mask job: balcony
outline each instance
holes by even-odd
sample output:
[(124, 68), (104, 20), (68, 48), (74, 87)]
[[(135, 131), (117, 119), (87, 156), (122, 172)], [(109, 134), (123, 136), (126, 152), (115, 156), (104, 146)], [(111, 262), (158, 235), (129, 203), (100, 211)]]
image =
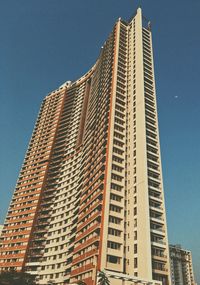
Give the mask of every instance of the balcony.
[(32, 238), (34, 239), (32, 240), (37, 241), (42, 241), (46, 240), (46, 237), (42, 236), (36, 237), (38, 236)]
[(158, 229), (152, 228), (150, 230), (152, 234), (156, 234), (164, 237), (165, 235), (165, 231), (161, 228), (156, 228)]
[(167, 256), (165, 255), (160, 255), (152, 254), (152, 259), (164, 262), (167, 262)]
[(149, 198), (153, 200), (154, 201), (155, 201), (161, 202), (162, 200), (162, 198), (159, 192), (159, 195), (157, 192), (153, 192), (151, 189), (149, 192)]
[(153, 244), (151, 245), (162, 248), (166, 248), (166, 242), (165, 242), (162, 240), (155, 240), (150, 242)]
[(41, 228), (43, 229), (38, 229), (34, 232), (37, 233), (46, 233), (47, 231), (47, 229), (45, 228)]
[(80, 273), (89, 271), (95, 267), (93, 264), (87, 264), (87, 265), (80, 267), (71, 271), (71, 276), (75, 276), (80, 274)]
[(36, 267), (34, 266), (40, 266), (41, 263), (39, 262), (28, 262), (24, 265), (27, 266), (28, 268), (28, 266), (32, 267), (32, 266)]
[(165, 275), (167, 275), (168, 270), (164, 268), (162, 269), (157, 269), (153, 268), (152, 270), (154, 274)]
[(150, 204), (150, 208), (149, 206), (150, 210), (151, 210), (155, 212), (155, 213), (162, 214), (163, 212), (163, 208), (160, 206), (156, 206), (156, 207)]
[(39, 221), (37, 225), (37, 227), (42, 226), (47, 226), (49, 224), (48, 221), (41, 221), (43, 222)]

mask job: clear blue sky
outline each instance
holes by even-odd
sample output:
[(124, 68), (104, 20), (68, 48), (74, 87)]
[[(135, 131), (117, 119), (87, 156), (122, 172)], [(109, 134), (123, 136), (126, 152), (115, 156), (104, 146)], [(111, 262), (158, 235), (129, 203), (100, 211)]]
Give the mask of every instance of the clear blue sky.
[(157, 89), (163, 171), (168, 221), (169, 239), (170, 243), (180, 243), (185, 247), (192, 250), (196, 277), (200, 283), (200, 130), (200, 31), (200, 23), (199, 19), (200, 7), (200, 0), (170, 0), (166, 1), (154, 0), (136, 1), (130, 0), (9, 0), (0, 0), (0, 128), (1, 133), (0, 146), (0, 187), (1, 191), (0, 200), (0, 224), (3, 222), (34, 124), (41, 102), (46, 94), (68, 80), (76, 79), (86, 72), (94, 63), (99, 53), (100, 48), (107, 37), (118, 17), (128, 19), (140, 4), (144, 14), (152, 21), (155, 66)]

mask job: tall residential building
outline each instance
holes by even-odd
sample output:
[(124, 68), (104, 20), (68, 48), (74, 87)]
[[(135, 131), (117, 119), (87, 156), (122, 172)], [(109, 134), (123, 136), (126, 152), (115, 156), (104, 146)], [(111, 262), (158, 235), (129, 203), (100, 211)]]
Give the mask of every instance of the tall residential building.
[(171, 275), (171, 284), (174, 285), (195, 285), (196, 283), (194, 277), (192, 260), (192, 256), (191, 251), (186, 250), (180, 247), (182, 246), (178, 245), (170, 245), (169, 249), (170, 255)]
[(1, 250), (1, 269), (14, 268), (37, 274), (40, 284), (46, 284), (49, 279), (54, 280), (56, 284), (69, 284), (81, 279), (89, 285), (96, 285), (97, 271), (105, 270), (111, 281), (111, 285), (130, 284), (138, 283), (170, 284), (170, 269), (160, 153), (153, 60), (151, 29), (150, 24), (142, 15), (140, 7), (130, 21), (118, 20), (101, 50), (96, 63), (84, 76), (73, 82), (68, 81), (58, 89), (48, 95), (43, 101), (4, 225)]

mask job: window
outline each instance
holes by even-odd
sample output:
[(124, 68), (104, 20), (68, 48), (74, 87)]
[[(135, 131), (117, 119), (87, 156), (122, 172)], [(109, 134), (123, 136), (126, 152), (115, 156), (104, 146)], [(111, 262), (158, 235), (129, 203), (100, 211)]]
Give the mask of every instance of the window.
[(119, 163), (122, 163), (123, 161), (123, 159), (118, 157), (118, 156), (113, 155), (113, 161), (115, 161)]
[(138, 259), (136, 258), (134, 258), (134, 268), (137, 268), (138, 264)]
[(118, 230), (112, 228), (108, 228), (108, 234), (116, 236), (121, 236), (121, 232), (122, 231)]
[(136, 255), (137, 251), (137, 244), (134, 244), (134, 252)]
[(117, 191), (121, 191), (122, 190), (122, 186), (120, 186), (114, 183), (111, 183), (111, 188)]
[(118, 213), (121, 213), (121, 208), (117, 206), (110, 204), (110, 210)]
[(123, 177), (112, 173), (111, 176), (112, 179), (116, 180), (121, 182), (123, 178)]
[(121, 202), (122, 197), (119, 196), (111, 193), (110, 195), (110, 199), (113, 200), (120, 202)]
[(117, 224), (120, 224), (121, 223), (121, 219), (113, 216), (109, 216), (109, 222)]
[(119, 264), (120, 262), (120, 258), (116, 256), (111, 255), (107, 255), (107, 262), (114, 263), (115, 264)]
[(137, 231), (134, 231), (134, 240), (137, 240)]
[(121, 172), (123, 171), (123, 168), (118, 166), (114, 164), (112, 164), (112, 169), (116, 171)]
[(109, 249), (110, 248), (112, 249), (119, 250), (121, 246), (121, 244), (120, 243), (112, 242), (113, 241), (108, 241), (107, 245)]

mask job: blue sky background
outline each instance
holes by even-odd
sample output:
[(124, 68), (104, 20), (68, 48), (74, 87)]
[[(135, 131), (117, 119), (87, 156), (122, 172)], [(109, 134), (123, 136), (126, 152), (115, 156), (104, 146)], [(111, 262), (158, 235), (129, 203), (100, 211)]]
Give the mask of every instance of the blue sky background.
[(154, 0), (137, 1), (125, 0), (6, 0), (0, 0), (0, 130), (1, 134), (0, 145), (0, 223), (3, 223), (9, 203), (41, 102), (46, 94), (68, 80), (74, 80), (86, 72), (93, 64), (98, 56), (100, 48), (104, 42), (118, 17), (128, 19), (140, 4), (144, 14), (152, 21), (154, 53), (161, 146), (164, 181), (170, 243), (177, 243), (192, 251), (196, 278), (200, 284), (200, 90), (200, 23), (199, 19), (200, 7), (200, 0), (170, 0), (166, 1)]

